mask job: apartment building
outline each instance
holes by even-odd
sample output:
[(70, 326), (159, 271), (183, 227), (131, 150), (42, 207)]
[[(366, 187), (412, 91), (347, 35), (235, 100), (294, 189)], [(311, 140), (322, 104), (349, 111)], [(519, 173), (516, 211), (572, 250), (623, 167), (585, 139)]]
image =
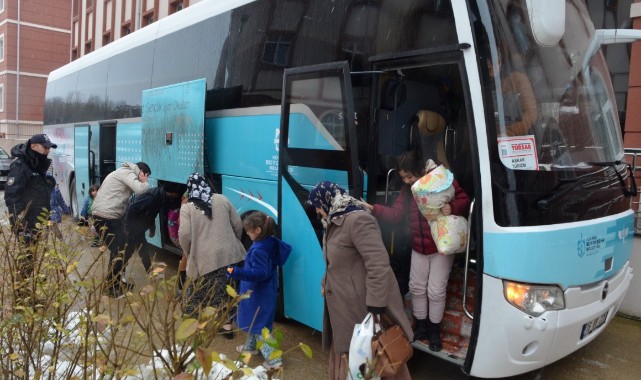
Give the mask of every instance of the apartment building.
[(70, 24), (71, 5), (69, 0), (0, 0), (0, 140), (3, 148), (10, 148), (15, 140), (22, 140), (42, 130), (44, 97), (47, 78), (49, 72), (69, 62)]
[(89, 53), (118, 39), (182, 9), (203, 0), (72, 0), (72, 23), (71, 54), (72, 60)]

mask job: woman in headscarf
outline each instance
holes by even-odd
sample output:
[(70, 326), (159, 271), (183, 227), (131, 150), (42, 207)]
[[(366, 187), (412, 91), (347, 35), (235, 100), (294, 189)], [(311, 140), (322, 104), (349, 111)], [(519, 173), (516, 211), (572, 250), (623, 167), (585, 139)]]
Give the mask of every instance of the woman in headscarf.
[[(310, 192), (309, 201), (321, 217), (325, 228), (323, 240), (323, 252), (326, 265), (326, 273), (321, 284), (325, 302), (323, 324), (323, 350), (329, 350), (329, 380), (346, 379), (348, 371), (348, 353), (354, 326), (362, 321), (369, 311), (375, 314), (384, 314), (392, 321), (399, 324), (411, 342), (413, 338), (412, 330), (404, 309), (397, 282), (390, 266), (388, 254), (382, 241), (380, 229), (376, 220), (368, 211), (364, 203), (350, 196), (340, 186), (328, 181), (319, 182)], [(393, 379), (411, 379), (407, 366), (403, 366)]]
[[(218, 307), (224, 304), (228, 299), (226, 288), (228, 281), (226, 268), (243, 260), (245, 256), (245, 250), (240, 240), (243, 228), (240, 216), (226, 197), (220, 194), (214, 194), (206, 178), (194, 172), (188, 179), (187, 185), (188, 199), (181, 207), (180, 212), (179, 241), (184, 254), (188, 256), (187, 265), (188, 288), (183, 300), (183, 312), (190, 315), (197, 316), (201, 310), (208, 306)], [(224, 337), (232, 338), (232, 328), (231, 323), (223, 325)]]

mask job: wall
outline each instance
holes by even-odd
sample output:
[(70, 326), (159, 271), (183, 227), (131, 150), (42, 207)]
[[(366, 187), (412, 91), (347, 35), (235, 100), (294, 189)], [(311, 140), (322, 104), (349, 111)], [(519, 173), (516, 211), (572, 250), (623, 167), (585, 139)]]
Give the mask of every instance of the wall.
[[(641, 70), (637, 69), (630, 69), (629, 84), (626, 119), (626, 123), (624, 143), (626, 148), (641, 148), (641, 107), (638, 106), (641, 104)], [(632, 44), (631, 49), (630, 68), (641, 68), (641, 40)], [(641, 29), (641, 0), (639, 0), (631, 6), (631, 12), (632, 24), (634, 29)]]
[[(69, 62), (69, 50), (70, 0), (22, 0), (13, 2), (5, 1), (5, 10), (0, 15), (0, 32), (4, 33), (5, 58), (0, 64), (0, 71), (4, 73), (0, 78), (0, 82), (3, 86), (3, 102), (0, 114), (0, 131), (4, 137), (10, 138), (25, 139), (36, 133), (40, 133), (42, 129), (44, 96), (47, 76), (49, 72)], [(14, 144), (2, 142), (3, 147)], [(18, 3), (21, 7), (18, 17)]]
[[(629, 88), (628, 92), (624, 144), (626, 148), (641, 148), (641, 106), (641, 70), (637, 69), (641, 67), (641, 41), (632, 44), (631, 48), (630, 63)], [(641, 318), (641, 237), (635, 237), (635, 244), (631, 260), (631, 266), (635, 269), (634, 277), (627, 295), (621, 307), (620, 312), (637, 318)], [(641, 0), (637, 0), (634, 4), (631, 5), (630, 12), (633, 29), (641, 29)], [(637, 184), (641, 185), (639, 172), (637, 172)]]

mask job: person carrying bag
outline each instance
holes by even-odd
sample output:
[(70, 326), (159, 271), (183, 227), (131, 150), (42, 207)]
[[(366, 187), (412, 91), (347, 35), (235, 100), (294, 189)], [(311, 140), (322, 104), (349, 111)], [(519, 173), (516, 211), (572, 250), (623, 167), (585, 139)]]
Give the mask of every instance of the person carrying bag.
[[(328, 379), (333, 380), (353, 379), (349, 369), (351, 339), (355, 327), (368, 313), (377, 314), (384, 314), (400, 326), (409, 338), (413, 338), (411, 326), (403, 308), (403, 304), (397, 282), (389, 263), (388, 254), (382, 241), (381, 234), (377, 221), (367, 210), (362, 202), (348, 195), (346, 191), (335, 183), (324, 181), (319, 183), (310, 191), (309, 200), (320, 216), (325, 227), (323, 239), (323, 253), (326, 265), (325, 275), (321, 282), (321, 294), (325, 297), (323, 317), (323, 349), (329, 351)], [(404, 363), (393, 378), (395, 380), (411, 380), (408, 366)], [(372, 335), (359, 347), (366, 351), (367, 342), (371, 347)], [(371, 354), (365, 355), (371, 359)]]

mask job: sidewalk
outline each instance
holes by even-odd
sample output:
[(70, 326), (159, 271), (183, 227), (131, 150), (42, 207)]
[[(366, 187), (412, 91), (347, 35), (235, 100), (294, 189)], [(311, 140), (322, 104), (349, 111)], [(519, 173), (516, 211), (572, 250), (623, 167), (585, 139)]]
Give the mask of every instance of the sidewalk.
[(633, 271), (634, 276), (631, 282), (631, 284), (626, 296), (620, 308), (619, 313), (639, 319), (641, 319), (641, 236), (634, 236), (634, 246), (630, 261)]
[(609, 324), (604, 331), (591, 343), (569, 356), (547, 367), (529, 374), (517, 377), (515, 379), (575, 380), (596, 379), (637, 380), (641, 375), (641, 358), (639, 354), (641, 350), (641, 322), (617, 316)]

